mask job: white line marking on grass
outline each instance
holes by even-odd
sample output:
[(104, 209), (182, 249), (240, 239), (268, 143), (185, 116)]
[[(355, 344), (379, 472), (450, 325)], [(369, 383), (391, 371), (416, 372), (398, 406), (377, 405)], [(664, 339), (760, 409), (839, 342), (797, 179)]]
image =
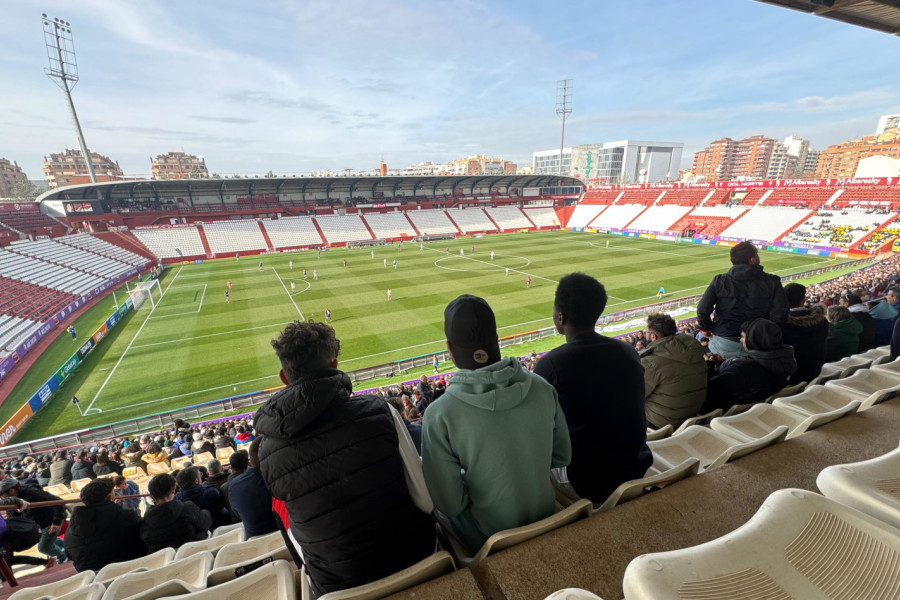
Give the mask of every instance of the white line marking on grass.
[(199, 313), (202, 308), (202, 306), (207, 288), (207, 284), (204, 284), (203, 290), (198, 308), (196, 312)]
[(228, 331), (191, 337), (169, 340), (159, 342), (136, 345), (135, 348), (143, 348), (171, 344), (185, 342), (200, 339), (212, 337), (228, 335), (236, 333), (256, 330), (277, 327), (284, 327), (287, 323), (276, 323), (278, 324), (273, 324), (248, 328), (232, 330)]
[(182, 266), (169, 283), (165, 290), (161, 294), (159, 299), (153, 307), (150, 312), (113, 368), (85, 411), (85, 415), (89, 412), (109, 381), (112, 377), (123, 360), (155, 310), (159, 306), (165, 295), (174, 283), (183, 268)]
[[(158, 315), (151, 318), (155, 318), (153, 319), (167, 318), (186, 315), (196, 314), (200, 312), (207, 287), (207, 284), (203, 284), (203, 290), (198, 308), (197, 310), (177, 313), (164, 315)], [(199, 287), (199, 283), (195, 286), (182, 286), (185, 287)]]
[[(506, 267), (495, 262), (479, 260), (468, 255), (459, 256), (457, 257), (475, 262), (476, 262), (495, 267), (500, 270), (505, 270)], [(553, 283), (559, 283), (558, 281), (541, 276), (516, 269), (510, 268), (510, 271), (526, 275), (537, 279), (541, 279)], [(441, 267), (436, 263), (439, 261), (435, 261), (435, 266), (449, 270), (455, 270), (445, 267)], [(426, 247), (426, 249), (440, 253), (442, 251)], [(527, 266), (530, 265), (531, 260), (524, 257), (515, 256), (518, 258), (523, 258), (529, 262)], [(449, 258), (453, 258), (457, 255), (450, 255)]]
[(295, 307), (300, 315), (301, 320), (305, 321), (305, 318), (303, 314), (300, 310), (293, 298), (290, 292), (287, 288), (284, 282), (274, 267), (271, 267), (282, 286), (289, 298), (291, 302)]
[(244, 381), (231, 383), (224, 385), (202, 390), (172, 396), (138, 403), (133, 403), (126, 406), (111, 408), (101, 411), (95, 408), (94, 411), (107, 412), (105, 413), (124, 410), (139, 406), (161, 402), (208, 392), (253, 382), (271, 379), (278, 379), (279, 375), (271, 375)]

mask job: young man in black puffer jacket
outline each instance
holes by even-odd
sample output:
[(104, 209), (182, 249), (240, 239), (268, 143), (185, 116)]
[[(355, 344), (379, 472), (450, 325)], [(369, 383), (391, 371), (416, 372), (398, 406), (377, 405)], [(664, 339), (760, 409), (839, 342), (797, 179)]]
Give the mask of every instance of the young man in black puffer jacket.
[(363, 585), (402, 570), (435, 552), (435, 525), (428, 513), (434, 508), (424, 484), (420, 461), (401, 418), (383, 400), (370, 395), (354, 396), (348, 375), (336, 369), (340, 345), (330, 325), (312, 322), (292, 322), (272, 344), (283, 368), (279, 374), (287, 387), (268, 400), (257, 413), (253, 426), (263, 437), (259, 453), (261, 474), (273, 497), (285, 501), (290, 518), (290, 530), (301, 548), (314, 591), (319, 594)]
[(808, 383), (818, 376), (825, 361), (829, 329), (824, 307), (819, 304), (810, 308), (805, 307), (806, 287), (797, 283), (789, 283), (784, 288), (790, 309), (788, 320), (783, 329), (783, 340), (785, 344), (793, 347), (798, 370), (788, 379), (791, 385), (804, 381)]
[(65, 547), (67, 554), (72, 558), (76, 571), (94, 570), (98, 571), (108, 564), (130, 560), (147, 555), (147, 548), (140, 538), (139, 529), (141, 518), (135, 511), (125, 508), (115, 503), (114, 482), (111, 478), (98, 478), (85, 486), (79, 494), (84, 506), (76, 506), (65, 537)]
[(147, 546), (150, 553), (166, 548), (178, 548), (185, 543), (206, 539), (212, 524), (212, 518), (209, 512), (201, 509), (191, 502), (185, 502), (175, 499), (176, 485), (175, 479), (170, 474), (160, 474), (153, 477), (148, 484), (148, 490), (155, 504), (148, 509), (140, 526), (140, 538)]

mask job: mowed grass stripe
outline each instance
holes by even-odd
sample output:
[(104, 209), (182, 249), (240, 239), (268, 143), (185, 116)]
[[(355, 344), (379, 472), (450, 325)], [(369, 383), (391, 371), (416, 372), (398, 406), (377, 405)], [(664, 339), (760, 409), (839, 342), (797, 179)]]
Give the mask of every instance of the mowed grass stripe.
[[(277, 384), (278, 362), (269, 344), (283, 325), (300, 317), (271, 268), (282, 276), (288, 289), (293, 279), (298, 291), (291, 296), (306, 317), (324, 321), (324, 308), (332, 309), (333, 324), (342, 343), (341, 361), (349, 370), (444, 349), (443, 308), (459, 293), (480, 294), (494, 307), (501, 336), (549, 326), (556, 280), (575, 270), (593, 275), (605, 284), (611, 297), (609, 312), (651, 302), (660, 284), (666, 287), (668, 298), (701, 292), (713, 275), (729, 269), (728, 248), (659, 242), (645, 239), (612, 237), (610, 249), (605, 248), (606, 236), (567, 232), (500, 235), (429, 244), (424, 251), (413, 245), (375, 247), (376, 258), (372, 261), (369, 248), (328, 250), (320, 258), (309, 252), (266, 256), (238, 261), (228, 259), (185, 265), (157, 313), (195, 311), (194, 293), (207, 285), (201, 312), (167, 318), (151, 318), (94, 407), (109, 412), (81, 418), (65, 397), (92, 397), (143, 321), (146, 308), (134, 315), (87, 362), (25, 429), (29, 438), (131, 418)], [(763, 263), (769, 272), (826, 260), (778, 253), (763, 253)], [(233, 281), (232, 304), (224, 302), (225, 281)], [(65, 360), (57, 357), (41, 369), (51, 370)], [(169, 268), (162, 282), (164, 290), (175, 269)], [(525, 273), (532, 274), (532, 289), (525, 289)], [(388, 287), (393, 291), (393, 301), (385, 299)], [(465, 271), (436, 268), (435, 261), (442, 265)], [(472, 244), (476, 246), (475, 260), (470, 260)], [(313, 281), (313, 269), (319, 271), (319, 281)], [(459, 248), (463, 247), (467, 257), (459, 257)], [(391, 268), (395, 257), (399, 268)]]

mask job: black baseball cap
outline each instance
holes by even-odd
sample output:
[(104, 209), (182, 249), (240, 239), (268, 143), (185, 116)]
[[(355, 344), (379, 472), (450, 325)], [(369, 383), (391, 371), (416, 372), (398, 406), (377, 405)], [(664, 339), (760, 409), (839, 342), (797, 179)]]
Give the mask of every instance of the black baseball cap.
[(444, 325), (445, 335), (452, 352), (454, 361), (459, 368), (473, 370), (498, 362), (501, 358), (495, 318), (493, 311), (484, 299), (471, 295), (461, 295), (448, 304), (444, 313)]

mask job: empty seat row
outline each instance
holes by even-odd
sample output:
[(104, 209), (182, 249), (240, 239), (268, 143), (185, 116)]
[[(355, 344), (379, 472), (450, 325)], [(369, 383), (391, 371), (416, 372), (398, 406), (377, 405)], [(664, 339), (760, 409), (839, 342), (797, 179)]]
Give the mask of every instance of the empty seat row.
[(415, 231), (410, 221), (406, 218), (405, 213), (397, 211), (398, 212), (378, 213), (368, 213), (363, 215), (363, 218), (377, 239), (390, 239), (400, 237), (414, 237)]
[(284, 217), (276, 220), (266, 220), (262, 221), (275, 249), (304, 246), (317, 246), (322, 245), (324, 241), (312, 221), (311, 217)]
[(501, 230), (520, 229), (529, 229), (534, 228), (532, 224), (526, 217), (522, 210), (517, 207), (498, 207), (496, 208), (486, 208), (485, 211), (489, 217), (494, 221)]
[(497, 231), (497, 226), (491, 221), (483, 210), (479, 208), (465, 208), (448, 211), (448, 215), (458, 227), (462, 233), (474, 232)]
[(267, 246), (258, 222), (254, 220), (234, 220), (230, 221), (215, 221), (204, 224), (203, 228), (211, 251), (215, 254), (228, 254), (246, 251), (265, 250)]
[[(453, 234), (461, 232), (448, 217), (446, 212), (442, 210), (430, 209), (424, 210), (407, 211), (407, 216), (416, 228), (420, 235), (426, 236), (430, 235)], [(455, 215), (457, 211), (451, 213)]]
[(197, 227), (192, 226), (161, 229), (134, 229), (131, 233), (158, 258), (172, 258), (192, 256), (205, 256), (206, 252)]
[(358, 214), (348, 214), (346, 215), (322, 215), (315, 217), (316, 223), (318, 224), (327, 243), (340, 243), (358, 241), (373, 240), (372, 235)]

